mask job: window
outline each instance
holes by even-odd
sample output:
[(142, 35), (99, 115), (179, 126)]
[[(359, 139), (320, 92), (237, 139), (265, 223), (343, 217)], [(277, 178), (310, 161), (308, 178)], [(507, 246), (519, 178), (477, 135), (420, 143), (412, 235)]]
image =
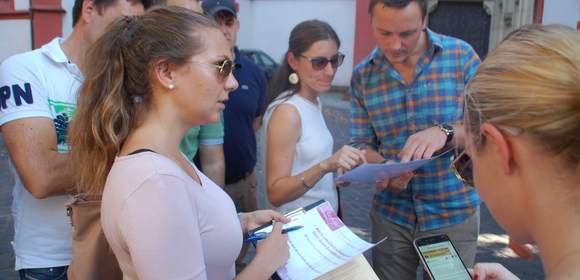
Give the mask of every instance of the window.
[(264, 65), (269, 66), (275, 66), (276, 64), (269, 56), (264, 53), (261, 53), (260, 56), (262, 61)]

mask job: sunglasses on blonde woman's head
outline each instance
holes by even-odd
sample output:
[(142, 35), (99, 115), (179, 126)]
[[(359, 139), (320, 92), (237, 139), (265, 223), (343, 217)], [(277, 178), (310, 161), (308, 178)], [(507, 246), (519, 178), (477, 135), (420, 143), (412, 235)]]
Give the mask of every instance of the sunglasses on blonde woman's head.
[(452, 162), (452, 167), (458, 179), (463, 183), (470, 186), (474, 186), (473, 173), (473, 168), (472, 161), (468, 154), (464, 150), (462, 152), (455, 156)]
[(226, 58), (221, 61), (219, 61), (215, 63), (208, 63), (193, 61), (191, 61), (192, 63), (204, 65), (211, 66), (215, 67), (218, 71), (218, 79), (222, 81), (226, 80), (228, 77), (232, 72), (234, 70), (240, 67), (240, 65), (235, 63), (231, 60), (227, 58)]
[(343, 62), (345, 55), (339, 52), (335, 55), (329, 58), (323, 57), (310, 57), (302, 55), (298, 55), (308, 60), (311, 64), (313, 69), (319, 71), (319, 70), (323, 70), (328, 64), (329, 63), (331, 64), (332, 68), (337, 69)]

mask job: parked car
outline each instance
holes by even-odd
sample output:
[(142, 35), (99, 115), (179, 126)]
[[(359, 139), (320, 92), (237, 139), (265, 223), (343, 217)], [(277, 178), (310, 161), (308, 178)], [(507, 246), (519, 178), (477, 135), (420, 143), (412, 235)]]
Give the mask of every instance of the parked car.
[(269, 55), (264, 52), (260, 50), (254, 49), (241, 49), (240, 52), (251, 60), (256, 63), (258, 67), (264, 71), (267, 81), (269, 82), (271, 78), (274, 74), (278, 66), (278, 65)]

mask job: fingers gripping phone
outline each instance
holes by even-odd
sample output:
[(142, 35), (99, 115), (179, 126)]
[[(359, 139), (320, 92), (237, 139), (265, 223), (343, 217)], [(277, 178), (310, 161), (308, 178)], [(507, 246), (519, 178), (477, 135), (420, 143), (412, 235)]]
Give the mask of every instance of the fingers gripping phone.
[(415, 248), (427, 272), (432, 280), (470, 280), (472, 279), (466, 267), (448, 236), (444, 234), (429, 236), (415, 239), (413, 242)]

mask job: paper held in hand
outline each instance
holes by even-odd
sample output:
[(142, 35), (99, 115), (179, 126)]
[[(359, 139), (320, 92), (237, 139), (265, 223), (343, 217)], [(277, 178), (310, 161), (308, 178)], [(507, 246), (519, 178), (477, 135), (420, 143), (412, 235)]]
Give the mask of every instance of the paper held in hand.
[(378, 180), (397, 176), (405, 173), (414, 171), (427, 164), (449, 153), (455, 149), (449, 149), (428, 159), (397, 163), (395, 162), (391, 163), (371, 164), (364, 164), (357, 167), (343, 175), (336, 178), (336, 181), (363, 183), (371, 183), (373, 184)]
[[(314, 204), (297, 210), (287, 214), (292, 220), (284, 227), (304, 226), (300, 229), (288, 233), (288, 237), (290, 257), (287, 263), (276, 271), (278, 275), (282, 280), (300, 279), (378, 279), (368, 263), (361, 254), (379, 243), (374, 244), (364, 241), (351, 231), (337, 216), (329, 202), (322, 200)], [(256, 232), (271, 232), (271, 226), (255, 231)]]

